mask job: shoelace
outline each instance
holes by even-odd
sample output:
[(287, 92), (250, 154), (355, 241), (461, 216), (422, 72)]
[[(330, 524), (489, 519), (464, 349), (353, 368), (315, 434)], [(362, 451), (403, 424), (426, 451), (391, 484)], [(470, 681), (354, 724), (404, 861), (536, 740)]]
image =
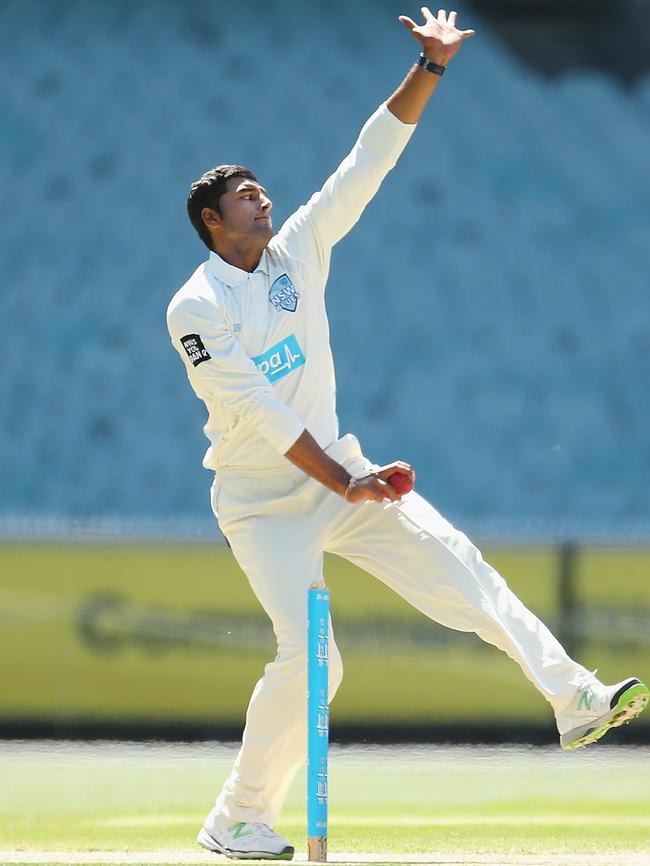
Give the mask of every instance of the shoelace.
[(257, 833), (257, 834), (261, 836), (272, 837), (276, 837), (277, 835), (267, 824), (261, 823), (247, 822), (246, 827)]

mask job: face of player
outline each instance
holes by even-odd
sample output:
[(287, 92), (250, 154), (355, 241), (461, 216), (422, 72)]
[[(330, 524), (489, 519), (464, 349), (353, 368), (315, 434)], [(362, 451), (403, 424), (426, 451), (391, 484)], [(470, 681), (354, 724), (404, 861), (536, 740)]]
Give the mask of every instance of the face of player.
[(271, 215), (272, 203), (263, 187), (255, 181), (246, 178), (234, 177), (226, 181), (226, 191), (220, 198), (221, 216), (210, 210), (212, 218), (209, 222), (204, 213), (204, 218), (210, 227), (216, 230), (220, 241), (238, 243), (243, 240), (257, 238), (267, 243), (273, 235)]

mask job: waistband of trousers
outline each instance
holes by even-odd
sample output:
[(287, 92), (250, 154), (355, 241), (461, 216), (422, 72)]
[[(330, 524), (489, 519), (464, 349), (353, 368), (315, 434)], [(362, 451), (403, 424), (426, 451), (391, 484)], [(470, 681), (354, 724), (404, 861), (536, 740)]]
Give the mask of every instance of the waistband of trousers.
[[(304, 476), (305, 472), (285, 458), (285, 463), (268, 466), (260, 465), (236, 465), (220, 466), (214, 470), (218, 479), (235, 476), (256, 477), (274, 477), (298, 475)], [(342, 437), (334, 440), (322, 449), (338, 462), (340, 458), (344, 459), (361, 454), (358, 440), (353, 435), (348, 433)]]
[(289, 461), (286, 461), (288, 465), (263, 466), (249, 465), (239, 465), (219, 467), (214, 470), (217, 478), (226, 478), (236, 476), (259, 477), (290, 475), (300, 473), (304, 475), (303, 471)]

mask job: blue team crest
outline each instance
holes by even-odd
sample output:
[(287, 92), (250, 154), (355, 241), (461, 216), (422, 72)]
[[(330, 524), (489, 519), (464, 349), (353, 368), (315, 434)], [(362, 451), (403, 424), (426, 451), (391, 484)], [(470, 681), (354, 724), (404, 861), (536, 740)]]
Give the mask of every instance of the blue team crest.
[(269, 299), (276, 309), (291, 312), (295, 312), (297, 308), (297, 303), (300, 295), (293, 285), (286, 273), (274, 280), (269, 293)]

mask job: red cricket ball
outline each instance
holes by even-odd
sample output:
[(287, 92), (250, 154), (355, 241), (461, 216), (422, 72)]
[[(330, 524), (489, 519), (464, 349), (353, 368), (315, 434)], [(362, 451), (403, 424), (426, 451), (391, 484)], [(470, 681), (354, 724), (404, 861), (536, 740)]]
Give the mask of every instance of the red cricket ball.
[(398, 472), (394, 472), (387, 478), (387, 482), (396, 490), (398, 494), (403, 495), (407, 494), (412, 490), (414, 485), (409, 476)]

